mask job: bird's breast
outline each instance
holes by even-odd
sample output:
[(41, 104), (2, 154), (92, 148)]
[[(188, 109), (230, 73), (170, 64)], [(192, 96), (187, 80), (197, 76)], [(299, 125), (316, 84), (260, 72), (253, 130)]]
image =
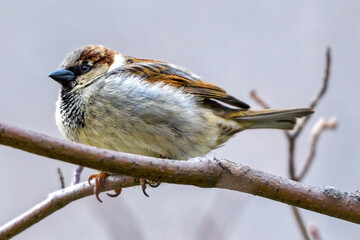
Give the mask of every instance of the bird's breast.
[(192, 157), (203, 156), (217, 146), (218, 132), (217, 123), (211, 112), (200, 107), (196, 98), (178, 89), (162, 84), (150, 84), (143, 81), (138, 76), (118, 76), (114, 78), (105, 79), (87, 87), (82, 93), (86, 98), (70, 96), (66, 102), (63, 98), (58, 105), (58, 125), (66, 137), (74, 141), (99, 147), (125, 152), (144, 155), (177, 159), (187, 159)]

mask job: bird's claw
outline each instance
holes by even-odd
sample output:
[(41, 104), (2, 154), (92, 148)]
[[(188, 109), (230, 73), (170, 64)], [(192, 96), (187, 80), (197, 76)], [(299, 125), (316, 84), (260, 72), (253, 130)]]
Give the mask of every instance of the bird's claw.
[(141, 178), (140, 180), (140, 184), (143, 192), (145, 196), (150, 197), (146, 192), (146, 180)]
[(104, 172), (102, 172), (98, 174), (93, 174), (89, 176), (88, 181), (89, 184), (92, 185), (91, 182), (92, 179), (95, 179), (94, 192), (94, 193), (96, 197), (99, 202), (103, 202), (100, 198), (99, 196), (101, 187), (104, 188), (104, 181), (108, 174)]
[(115, 189), (114, 191), (115, 193), (114, 194), (106, 193), (109, 197), (114, 197), (112, 198), (119, 196), (121, 194), (122, 188), (118, 188), (120, 189)]
[(147, 193), (146, 190), (147, 186), (146, 185), (147, 183), (150, 187), (154, 188), (158, 187), (160, 184), (159, 182), (147, 180), (140, 178), (140, 184), (142, 189), (142, 193), (143, 192), (145, 196), (150, 197)]
[[(105, 179), (109, 174), (105, 172), (102, 172), (98, 174), (93, 174), (89, 176), (88, 181), (89, 184), (92, 185), (91, 182), (92, 179), (95, 179), (94, 192), (94, 193), (96, 197), (99, 202), (103, 202), (100, 198), (99, 196), (101, 188), (105, 188), (104, 181), (105, 183)], [(108, 193), (106, 194), (111, 197), (116, 197), (120, 195), (122, 189), (121, 188), (114, 190), (116, 194), (112, 194)]]
[[(94, 193), (96, 197), (99, 202), (103, 202), (100, 198), (99, 196), (101, 191), (101, 188), (105, 188), (105, 187), (104, 183), (106, 178), (109, 174), (105, 172), (101, 172), (98, 174), (94, 174), (90, 175), (88, 179), (88, 183), (92, 186), (94, 186)], [(147, 193), (146, 190), (147, 187), (146, 184), (149, 184), (150, 187), (155, 188), (159, 186), (160, 184), (159, 182), (146, 180), (141, 178), (139, 181), (143, 192), (145, 196), (150, 197)], [(114, 190), (114, 194), (108, 193), (106, 194), (110, 197), (116, 197), (120, 195), (123, 188), (119, 188), (119, 189)], [(95, 183), (96, 184), (92, 185), (91, 180), (95, 178)]]
[(147, 181), (149, 186), (153, 188), (158, 188), (156, 187), (160, 186), (160, 182), (152, 181), (148, 181), (150, 180)]

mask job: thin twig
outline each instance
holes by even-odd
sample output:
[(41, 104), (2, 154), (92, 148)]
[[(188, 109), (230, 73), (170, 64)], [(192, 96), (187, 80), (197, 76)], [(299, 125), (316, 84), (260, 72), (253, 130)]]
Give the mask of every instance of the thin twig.
[[(295, 147), (296, 141), (298, 137), (301, 133), (304, 127), (309, 120), (312, 115), (308, 115), (297, 125), (295, 130), (291, 133), (286, 131), (285, 135), (288, 140), (288, 157), (289, 175), (291, 180), (299, 181), (305, 175), (308, 170), (310, 165), (313, 160), (313, 156), (310, 156), (305, 163), (299, 175), (297, 175), (301, 177), (299, 179), (296, 174), (295, 163)], [(331, 60), (331, 51), (328, 47), (326, 53), (326, 58), (325, 71), (322, 86), (320, 90), (313, 100), (310, 104), (310, 108), (315, 109), (321, 99), (324, 95), (327, 89), (330, 76)], [(300, 228), (304, 239), (310, 239), (305, 229), (305, 225), (297, 209), (293, 208), (294, 213), (298, 212), (298, 213), (295, 217)], [(310, 155), (315, 154), (315, 150), (311, 148), (310, 151)], [(317, 139), (316, 138), (315, 143), (316, 146)]]
[[(308, 115), (298, 124), (293, 132), (285, 132), (285, 135), (288, 141), (288, 166), (289, 176), (291, 180), (300, 181), (307, 172), (314, 158), (318, 139), (321, 133), (325, 128), (330, 129), (330, 128), (334, 129), (336, 126), (337, 122), (338, 121), (334, 120), (321, 128), (323, 129), (318, 129), (313, 135), (309, 154), (306, 160), (304, 165), (301, 169), (300, 173), (296, 176), (295, 159), (295, 148), (296, 140), (302, 131), (304, 127), (309, 120), (312, 115)], [(320, 90), (313, 100), (310, 104), (310, 108), (315, 108), (326, 92), (328, 85), (330, 76), (331, 62), (331, 49), (327, 47), (326, 56), (326, 60), (324, 76), (322, 86)], [(303, 221), (297, 208), (293, 207), (293, 211), (298, 224), (304, 238), (305, 239), (310, 239), (306, 231), (305, 225)], [(259, 104), (265, 108), (269, 108), (269, 105), (259, 97), (259, 95), (253, 90), (251, 93), (251, 97)]]
[[(295, 166), (295, 139), (291, 137), (288, 137), (288, 167), (289, 175), (290, 179), (295, 180), (295, 171), (296, 173)], [(286, 136), (288, 136), (287, 134)]]
[(75, 185), (79, 183), (80, 181), (80, 176), (84, 168), (83, 166), (79, 166), (75, 168), (74, 172), (74, 176), (73, 180), (72, 185)]
[[(289, 132), (285, 132), (288, 142), (288, 167), (289, 175), (291, 179), (295, 179), (295, 158), (294, 160), (295, 152), (295, 140)], [(302, 235), (305, 240), (310, 240), (309, 236), (308, 236), (304, 222), (297, 207), (291, 207), (298, 226), (299, 226)], [(251, 90), (251, 97), (260, 105), (264, 108), (270, 108), (270, 106), (263, 100), (260, 97), (255, 90)]]
[(329, 121), (326, 121), (322, 118), (320, 118), (316, 124), (314, 126), (312, 130), (312, 136), (310, 146), (310, 150), (305, 162), (302, 168), (299, 173), (296, 177), (295, 180), (297, 181), (301, 181), (307, 172), (315, 156), (317, 147), (318, 140), (322, 132), (327, 129), (336, 129), (337, 125), (338, 125), (338, 121), (336, 117), (332, 117)]
[[(330, 76), (331, 64), (331, 49), (327, 47), (326, 56), (326, 64), (325, 68), (323, 81), (321, 89), (310, 104), (310, 108), (311, 108), (315, 109), (318, 104), (322, 98), (325, 94), (328, 87), (329, 80)], [(308, 121), (312, 115), (309, 115), (303, 119), (303, 121), (298, 124), (295, 130), (291, 135), (293, 138), (297, 138), (297, 137), (302, 131), (305, 125)]]
[[(300, 174), (296, 175), (295, 164), (295, 146), (296, 140), (301, 133), (304, 127), (310, 118), (311, 114), (302, 120), (296, 127), (295, 132), (286, 132), (285, 134), (289, 144), (288, 149), (289, 175), (292, 180), (298, 181), (305, 175), (308, 170), (310, 165), (313, 160), (313, 156), (310, 156), (311, 154), (316, 153), (314, 149), (310, 148), (310, 154), (309, 154), (310, 158), (308, 157), (304, 165), (301, 169)], [(320, 90), (313, 100), (310, 104), (310, 108), (316, 108), (319, 102), (325, 94), (328, 87), (329, 80), (330, 76), (331, 62), (331, 52), (330, 48), (327, 48), (326, 55), (326, 62), (323, 83)], [(317, 138), (314, 143), (317, 144)], [(300, 176), (300, 178), (297, 177)]]
[(305, 225), (298, 208), (296, 207), (291, 207), (293, 211), (295, 218), (298, 224), (304, 239), (306, 240), (310, 240), (310, 237), (308, 236), (307, 231)]
[[(70, 203), (81, 198), (94, 194), (93, 187), (86, 182), (84, 182), (79, 184), (68, 187), (62, 190), (57, 191), (53, 193), (49, 194), (48, 198), (35, 206), (26, 212), (17, 217), (6, 224), (0, 227), (0, 240), (8, 239), (16, 235), (30, 227), (45, 218), (51, 214), (64, 207)], [(110, 176), (106, 178), (105, 186), (100, 191), (107, 191), (121, 187), (129, 187), (137, 185), (132, 177), (118, 176)]]
[(60, 168), (58, 166), (57, 170), (57, 174), (58, 172), (61, 188), (62, 189), (66, 188), (65, 187), (65, 183), (64, 179), (63, 174)]
[(251, 90), (250, 95), (257, 103), (265, 109), (269, 109), (270, 107), (264, 100), (260, 98), (260, 97), (256, 91), (257, 90)]

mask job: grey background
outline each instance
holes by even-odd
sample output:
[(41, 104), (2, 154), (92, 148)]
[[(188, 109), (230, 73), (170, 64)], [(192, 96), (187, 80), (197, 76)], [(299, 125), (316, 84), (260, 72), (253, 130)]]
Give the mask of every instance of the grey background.
[[(54, 111), (59, 85), (47, 77), (48, 73), (57, 68), (67, 52), (85, 44), (102, 44), (120, 52), (139, 57), (163, 60), (187, 67), (208, 81), (221, 86), (239, 98), (258, 108), (249, 96), (250, 89), (255, 89), (274, 107), (305, 107), (319, 88), (323, 74), (326, 47), (331, 45), (333, 52), (333, 64), (330, 88), (310, 124), (314, 124), (317, 118), (335, 115), (340, 118), (340, 128), (335, 132), (327, 132), (321, 137), (316, 160), (303, 182), (310, 184), (335, 186), (348, 192), (359, 189), (360, 130), (358, 105), (360, 48), (360, 3), (356, 1), (148, 1), (14, 1), (1, 2), (0, 15), (0, 121), (61, 138), (55, 124)], [(102, 194), (103, 205), (92, 196), (73, 203), (22, 233), (15, 239), (246, 239), (302, 239), (289, 207), (280, 203), (241, 193), (221, 190), (162, 184), (158, 189), (149, 189), (150, 198), (145, 198), (138, 187), (125, 189), (120, 197), (111, 199)], [(51, 160), (6, 147), (0, 146), (0, 226), (46, 198), (47, 194), (60, 188), (56, 169), (61, 166), (68, 184), (72, 178), (73, 165)], [(227, 158), (278, 175), (287, 176), (286, 142), (281, 131), (255, 130), (241, 133), (210, 155)], [(324, 239), (359, 239), (360, 227), (354, 224), (302, 210), (306, 223), (316, 222)], [(296, 154), (299, 166), (307, 153), (310, 128), (309, 125), (299, 143)], [(82, 176), (82, 180), (95, 171), (87, 169)]]

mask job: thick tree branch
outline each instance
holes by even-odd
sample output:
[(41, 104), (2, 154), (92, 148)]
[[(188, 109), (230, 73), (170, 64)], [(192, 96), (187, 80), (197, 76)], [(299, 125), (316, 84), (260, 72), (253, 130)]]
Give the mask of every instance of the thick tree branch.
[(327, 215), (360, 224), (360, 194), (357, 192), (349, 194), (331, 187), (316, 187), (303, 184), (284, 178), (276, 176), (239, 164), (222, 159), (200, 158), (192, 159), (188, 161), (168, 160), (123, 153), (98, 148), (63, 140), (51, 137), (4, 124), (0, 124), (0, 144), (6, 145), (40, 155), (79, 165), (114, 173), (163, 182), (191, 185), (207, 188), (221, 188), (244, 192), (260, 196)]

